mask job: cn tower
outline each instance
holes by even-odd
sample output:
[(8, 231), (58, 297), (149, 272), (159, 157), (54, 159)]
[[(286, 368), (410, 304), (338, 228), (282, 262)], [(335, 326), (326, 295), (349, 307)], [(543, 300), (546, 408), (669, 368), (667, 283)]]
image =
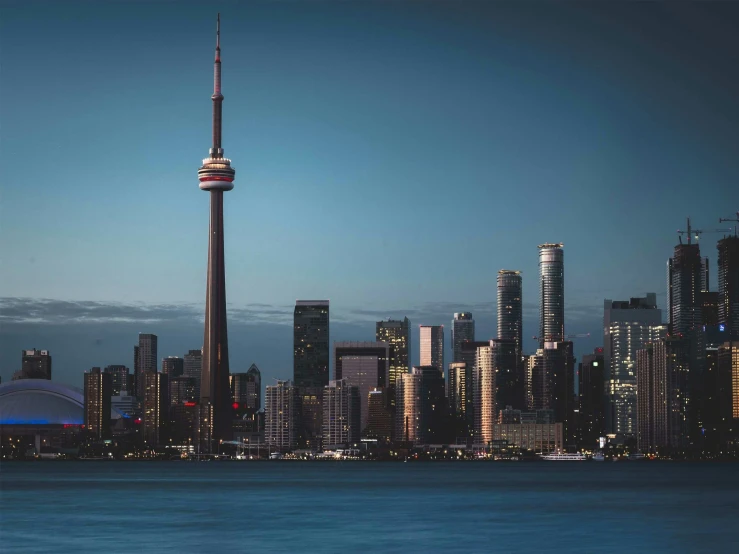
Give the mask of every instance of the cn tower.
[(227, 330), (223, 217), (223, 193), (232, 189), (235, 171), (230, 164), (230, 160), (224, 157), (221, 139), (222, 131), (222, 107), (223, 97), (221, 91), (220, 28), (220, 14), (218, 14), (214, 70), (212, 145), (209, 154), (198, 171), (199, 187), (210, 194), (210, 211), (204, 339), (202, 358), (201, 391), (198, 441), (202, 452), (212, 452), (221, 440), (228, 440), (231, 429), (231, 411)]

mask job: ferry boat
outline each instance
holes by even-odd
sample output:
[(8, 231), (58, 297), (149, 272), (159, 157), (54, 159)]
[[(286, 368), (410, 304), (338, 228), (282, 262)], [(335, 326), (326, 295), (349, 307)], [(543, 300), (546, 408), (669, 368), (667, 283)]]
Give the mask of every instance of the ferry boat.
[(563, 453), (559, 452), (555, 453), (544, 454), (540, 455), (541, 459), (549, 461), (583, 461), (587, 460), (587, 456), (581, 453)]

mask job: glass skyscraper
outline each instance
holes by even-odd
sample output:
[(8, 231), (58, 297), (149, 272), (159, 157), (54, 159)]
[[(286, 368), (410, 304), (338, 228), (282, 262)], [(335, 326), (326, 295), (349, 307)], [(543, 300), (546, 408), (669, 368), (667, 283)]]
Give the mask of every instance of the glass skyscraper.
[(475, 341), (475, 322), (470, 312), (463, 312), (461, 313), (455, 313), (452, 322), (452, 341), (453, 357), (452, 362), (458, 362), (462, 361), (461, 356), (461, 343), (467, 341)]
[(421, 366), (432, 366), (437, 368), (443, 378), (445, 372), (444, 361), (444, 339), (443, 326), (422, 326), (420, 328), (420, 362)]
[(563, 243), (546, 243), (538, 246), (539, 252), (539, 263), (540, 293), (539, 304), (540, 308), (539, 343), (542, 349), (545, 342), (559, 342), (564, 340), (564, 282)]
[(499, 270), (497, 280), (497, 339), (515, 339), (519, 355), (522, 351), (523, 346), (522, 341), (522, 279), (520, 271), (508, 270)]

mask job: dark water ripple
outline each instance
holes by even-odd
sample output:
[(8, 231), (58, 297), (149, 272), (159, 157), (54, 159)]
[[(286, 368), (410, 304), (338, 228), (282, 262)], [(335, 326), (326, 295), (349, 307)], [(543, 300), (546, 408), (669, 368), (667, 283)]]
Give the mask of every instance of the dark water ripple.
[(739, 464), (627, 463), (388, 463), (332, 462), (320, 463), (51, 462), (45, 463), (4, 463), (0, 469), (0, 552), (353, 552), (695, 552), (739, 553)]

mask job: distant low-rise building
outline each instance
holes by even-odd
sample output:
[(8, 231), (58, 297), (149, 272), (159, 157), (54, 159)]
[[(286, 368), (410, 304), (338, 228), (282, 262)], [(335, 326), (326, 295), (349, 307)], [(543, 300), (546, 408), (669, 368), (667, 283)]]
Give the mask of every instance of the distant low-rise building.
[(541, 424), (521, 423), (514, 423), (510, 424), (493, 424), (493, 441), (506, 440), (509, 445), (515, 446), (525, 450), (529, 450), (538, 453), (543, 453), (557, 451), (561, 451), (563, 447), (563, 427), (562, 423)]

